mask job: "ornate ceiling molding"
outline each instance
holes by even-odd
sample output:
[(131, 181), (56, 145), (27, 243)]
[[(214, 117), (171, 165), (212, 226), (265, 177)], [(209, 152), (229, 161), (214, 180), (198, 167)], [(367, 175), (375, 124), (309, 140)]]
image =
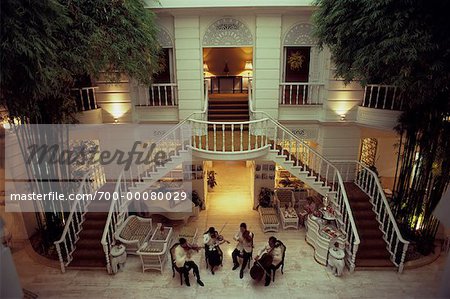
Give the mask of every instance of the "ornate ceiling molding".
[(223, 18), (218, 20), (209, 26), (204, 35), (202, 43), (203, 47), (215, 47), (238, 46), (253, 46), (253, 37), (249, 29), (245, 24), (238, 20), (233, 18)]
[(162, 48), (173, 48), (173, 43), (172, 39), (170, 35), (166, 29), (160, 26), (158, 27), (157, 40)]
[(317, 44), (316, 40), (312, 37), (312, 25), (307, 23), (300, 23), (295, 25), (289, 30), (284, 39), (284, 41), (283, 45), (288, 46), (300, 46), (315, 45)]

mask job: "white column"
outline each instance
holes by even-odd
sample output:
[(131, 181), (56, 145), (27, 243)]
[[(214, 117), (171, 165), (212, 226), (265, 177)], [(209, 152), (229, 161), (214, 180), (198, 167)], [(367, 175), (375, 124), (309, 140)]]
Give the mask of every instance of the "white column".
[(179, 119), (183, 119), (193, 112), (202, 110), (203, 89), (202, 78), (202, 69), (201, 65), (202, 57), (200, 42), (199, 16), (175, 16), (174, 21), (175, 45), (176, 73), (178, 86), (179, 106)]
[(267, 112), (273, 117), (278, 118), (278, 99), (279, 95), (281, 47), (281, 15), (258, 15), (256, 18), (256, 39), (254, 71), (255, 106), (257, 110), (262, 110)]

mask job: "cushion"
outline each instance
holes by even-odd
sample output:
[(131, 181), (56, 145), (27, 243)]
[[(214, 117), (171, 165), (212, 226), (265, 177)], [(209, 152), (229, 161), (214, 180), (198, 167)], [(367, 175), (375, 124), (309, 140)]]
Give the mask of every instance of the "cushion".
[(261, 214), (266, 215), (274, 215), (276, 214), (276, 210), (275, 209), (271, 207), (267, 208), (263, 207), (259, 207)]
[(279, 223), (278, 219), (276, 215), (271, 215), (271, 214), (269, 215), (263, 215), (262, 218), (264, 224), (279, 224)]
[(158, 242), (149, 242), (145, 248), (142, 248), (138, 251), (143, 252), (158, 253), (163, 251), (164, 245), (164, 243)]

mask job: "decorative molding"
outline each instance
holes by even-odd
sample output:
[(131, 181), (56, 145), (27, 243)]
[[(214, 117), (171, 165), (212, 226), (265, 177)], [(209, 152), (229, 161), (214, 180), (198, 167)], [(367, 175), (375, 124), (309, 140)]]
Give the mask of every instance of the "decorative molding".
[(162, 48), (173, 48), (173, 43), (172, 39), (170, 35), (166, 29), (160, 26), (158, 28), (157, 36), (157, 40)]
[(245, 24), (238, 20), (233, 18), (223, 18), (218, 20), (209, 26), (205, 33), (203, 38), (202, 45), (205, 47), (244, 46), (253, 46), (253, 37), (249, 29)]
[(300, 23), (295, 25), (289, 30), (284, 39), (283, 45), (286, 46), (308, 46), (315, 45), (317, 44), (316, 40), (312, 37), (312, 25), (307, 23)]

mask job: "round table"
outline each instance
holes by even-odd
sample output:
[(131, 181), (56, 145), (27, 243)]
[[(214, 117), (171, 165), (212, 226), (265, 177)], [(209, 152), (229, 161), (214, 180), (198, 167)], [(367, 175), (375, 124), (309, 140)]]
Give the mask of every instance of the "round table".
[(124, 267), (124, 265), (126, 261), (127, 256), (126, 249), (124, 245), (114, 245), (111, 249), (110, 256), (111, 254), (111, 263), (112, 271), (114, 274), (118, 272), (119, 266), (120, 268)]

